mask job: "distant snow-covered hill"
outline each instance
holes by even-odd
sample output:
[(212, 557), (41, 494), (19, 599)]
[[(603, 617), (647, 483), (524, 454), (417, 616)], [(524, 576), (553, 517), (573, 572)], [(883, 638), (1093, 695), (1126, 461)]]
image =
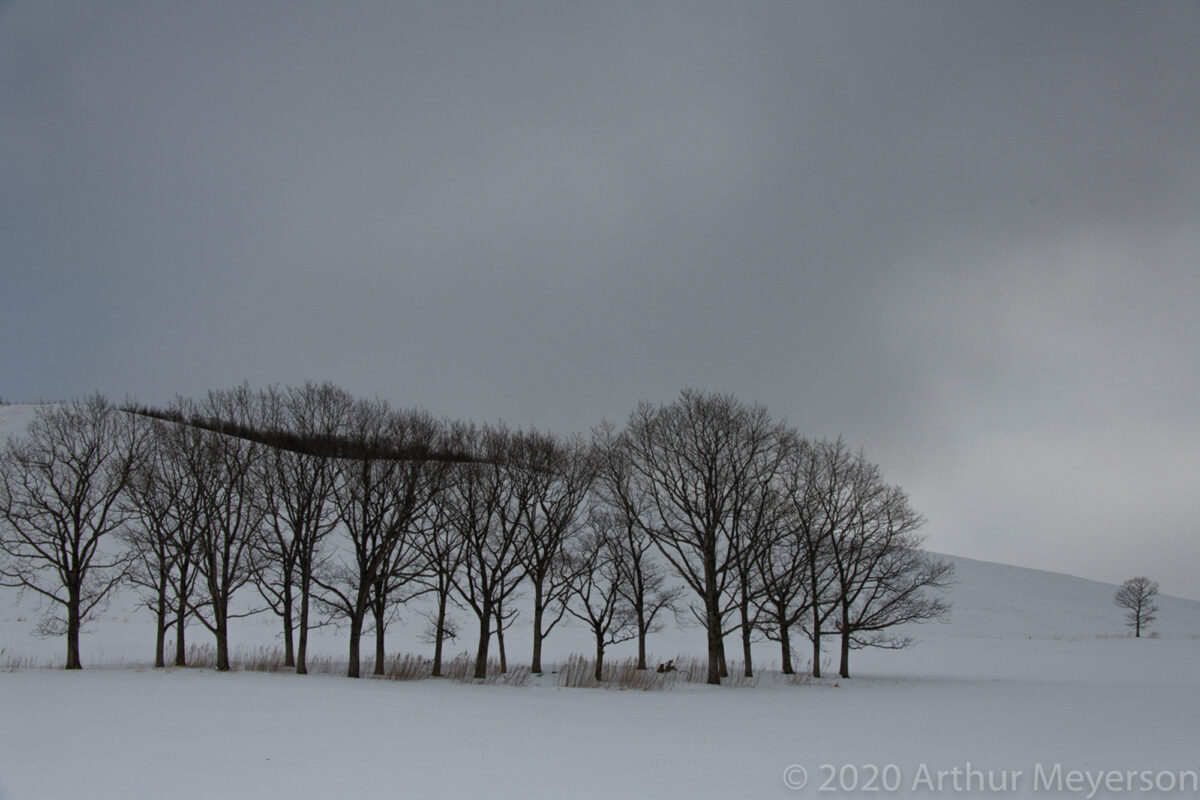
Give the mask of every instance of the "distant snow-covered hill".
[[(953, 608), (949, 624), (921, 626), (918, 634), (1011, 638), (1016, 637), (1054, 638), (1088, 637), (1123, 634), (1127, 632), (1124, 622), (1124, 610), (1114, 605), (1113, 598), (1118, 586), (1059, 573), (938, 554), (937, 557), (955, 564), (955, 584), (948, 592)], [(1159, 608), (1158, 620), (1149, 629), (1170, 637), (1200, 637), (1200, 602), (1161, 595), (1155, 600)]]
[(0, 443), (6, 441), (9, 436), (18, 436), (23, 434), (32, 420), (39, 406), (35, 405), (9, 405), (0, 407)]

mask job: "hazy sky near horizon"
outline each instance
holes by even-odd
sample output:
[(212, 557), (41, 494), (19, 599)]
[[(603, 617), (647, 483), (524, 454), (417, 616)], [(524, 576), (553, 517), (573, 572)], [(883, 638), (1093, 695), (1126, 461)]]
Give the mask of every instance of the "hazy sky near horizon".
[(1200, 5), (1192, 2), (303, 3), (289, 2), (40, 2), (0, 1), (0, 396), (13, 401), (73, 397), (95, 390), (154, 403), (215, 388), (322, 380), (448, 416), (582, 432), (604, 417), (621, 422), (640, 398), (665, 403), (687, 384), (760, 401), (813, 437), (843, 435), (910, 492), (934, 550), (1116, 581), (1145, 572), (1171, 593), (1200, 600)]

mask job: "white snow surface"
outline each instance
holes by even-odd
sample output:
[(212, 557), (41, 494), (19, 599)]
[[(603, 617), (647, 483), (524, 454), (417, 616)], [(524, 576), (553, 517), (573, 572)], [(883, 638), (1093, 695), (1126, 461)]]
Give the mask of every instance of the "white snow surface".
[[(1112, 600), (1115, 586), (1052, 573), (941, 555), (956, 565), (952, 621), (912, 628), (918, 643), (904, 651), (854, 652), (851, 677), (789, 683), (778, 676), (778, 646), (768, 641), (754, 645), (762, 676), (754, 687), (684, 684), (658, 692), (557, 688), (552, 674), (518, 687), (431, 680), (406, 682), (191, 669), (151, 670), (153, 621), (128, 592), (118, 596), (83, 635), (83, 672), (61, 671), (64, 642), (32, 635), (39, 613), (31, 599), (0, 588), (0, 799), (109, 798), (329, 798), (364, 794), (383, 797), (610, 798), (772, 798), (832, 796), (1193, 797), (1200, 764), (1200, 602), (1162, 596), (1155, 638), (1131, 639)], [(275, 619), (261, 615), (234, 621), (233, 646), (245, 650), (278, 644)], [(656, 660), (703, 651), (702, 632), (673, 626), (650, 640)], [(389, 629), (389, 652), (428, 653), (419, 636), (425, 621), (413, 610)], [(589, 650), (587, 632), (565, 622), (545, 642), (548, 663)], [(312, 651), (344, 659), (345, 633), (330, 627), (316, 633)], [(26, 426), (33, 407), (0, 407), (0, 439)], [(519, 624), (507, 639), (511, 663), (528, 663), (529, 632)], [(473, 619), (457, 611), (464, 632), (454, 652), (473, 644)], [(836, 671), (833, 637), (826, 644), (827, 675)], [(189, 626), (192, 643), (211, 641), (205, 629)], [(610, 652), (611, 660), (629, 657), (631, 645)], [(1158, 792), (1153, 784), (1183, 786), (1184, 791)], [(800, 665), (809, 658), (803, 641), (796, 643)], [(802, 773), (808, 777), (802, 789), (786, 785)], [(864, 790), (876, 770), (878, 791)], [(254, 604), (248, 589), (239, 602)]]

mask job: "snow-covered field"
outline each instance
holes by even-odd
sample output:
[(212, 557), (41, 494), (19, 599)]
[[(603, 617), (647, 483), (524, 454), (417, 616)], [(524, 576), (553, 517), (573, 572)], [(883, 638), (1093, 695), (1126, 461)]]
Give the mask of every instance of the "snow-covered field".
[[(1057, 574), (952, 557), (957, 569), (952, 622), (914, 629), (919, 644), (907, 651), (865, 651), (852, 655), (853, 678), (790, 683), (768, 672), (752, 687), (685, 685), (657, 692), (557, 688), (552, 674), (520, 686), (462, 684), (444, 680), (402, 682), (191, 669), (151, 671), (152, 621), (127, 595), (119, 596), (83, 637), (83, 672), (62, 672), (63, 642), (35, 638), (36, 608), (9, 590), (0, 590), (0, 798), (7, 800), (70, 798), (412, 797), (763, 798), (888, 795), (945, 797), (992, 794), (1028, 797), (1200, 796), (1200, 603), (1163, 596), (1156, 638), (1129, 639), (1112, 597), (1116, 587)], [(276, 644), (276, 622), (266, 615), (237, 621), (233, 642), (243, 650)], [(670, 629), (651, 640), (659, 659), (702, 651), (701, 631)], [(549, 661), (588, 651), (588, 638), (577, 626), (563, 625), (546, 641)], [(425, 621), (414, 613), (394, 624), (388, 650), (426, 653), (418, 637)], [(314, 652), (343, 659), (344, 634), (327, 627), (316, 634)], [(518, 627), (508, 639), (511, 662), (528, 662), (529, 635)], [(763, 641), (755, 651), (762, 668), (778, 668), (775, 644)], [(460, 613), (465, 643), (473, 636), (473, 620)], [(208, 642), (204, 629), (192, 627), (191, 642)], [(616, 660), (632, 654), (629, 646), (610, 654)]]
[[(28, 667), (0, 673), (0, 796), (7, 798), (264, 797), (331, 797), (360, 792), (389, 797), (814, 797), (836, 767), (833, 786), (862, 785), (878, 768), (880, 789), (900, 783), (900, 795), (953, 796), (968, 780), (1004, 782), (1014, 796), (1039, 796), (1061, 786), (1064, 796), (1088, 797), (1093, 779), (1117, 780), (1091, 796), (1138, 794), (1143, 781), (1182, 781), (1188, 789), (1200, 765), (1200, 603), (1163, 597), (1159, 638), (1123, 637), (1119, 611), (1110, 604), (1113, 587), (1047, 573), (954, 558), (959, 568), (954, 623), (917, 630), (922, 639), (911, 651), (855, 653), (856, 677), (791, 685), (768, 673), (752, 688), (679, 685), (671, 691), (647, 692), (555, 688), (552, 676), (518, 687), (433, 681), (401, 682), (276, 674), (147, 669), (151, 631), (145, 614), (114, 607), (84, 640), (84, 672)], [(60, 659), (61, 642), (30, 637), (31, 615), (6, 594), (0, 628), (5, 653)], [(697, 652), (702, 642), (698, 630), (666, 631), (654, 642), (658, 653)], [(274, 624), (266, 617), (242, 621), (238, 639), (245, 645), (272, 641)], [(547, 641), (554, 658), (586, 647), (582, 631), (565, 627)], [(340, 655), (340, 638), (330, 629), (319, 636), (318, 650)], [(392, 638), (398, 647), (420, 648), (411, 631), (398, 625)], [(528, 637), (515, 636), (510, 644), (513, 661), (524, 660)], [(790, 790), (784, 780), (800, 777), (803, 766), (808, 784)], [(758, 657), (770, 662), (775, 652), (764, 642)], [(1080, 790), (1069, 791), (1074, 769)]]

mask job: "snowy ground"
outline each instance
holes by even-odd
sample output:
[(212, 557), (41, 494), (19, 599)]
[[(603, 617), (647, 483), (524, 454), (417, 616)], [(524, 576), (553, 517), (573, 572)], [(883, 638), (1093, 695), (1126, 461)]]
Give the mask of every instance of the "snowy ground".
[[(1196, 744), (1200, 705), (1195, 640), (936, 640), (885, 670), (876, 658), (870, 676), (795, 687), (766, 681), (752, 689), (684, 687), (666, 693), (465, 685), (441, 681), (399, 682), (184, 670), (97, 669), (78, 673), (33, 668), (0, 675), (0, 775), (10, 798), (249, 797), (338, 797), (349, 791), (400, 797), (646, 797), (663, 798), (816, 796), (831, 766), (853, 765), (864, 780), (873, 766), (899, 777), (907, 790), (927, 774), (972, 764), (979, 770), (1024, 772), (1010, 784), (1018, 797), (1039, 795), (1035, 769), (1168, 771), (1199, 770)], [(806, 768), (809, 784), (799, 791), (786, 788), (783, 773), (792, 764)]]
[[(1200, 796), (1200, 602), (1161, 597), (1157, 638), (1128, 639), (1108, 585), (1057, 574), (956, 558), (953, 622), (913, 630), (920, 640), (910, 651), (855, 653), (852, 677), (793, 685), (767, 673), (752, 689), (682, 684), (670, 691), (647, 692), (557, 688), (552, 674), (518, 687), (433, 681), (400, 682), (191, 669), (150, 671), (152, 623), (127, 595), (118, 598), (83, 638), (84, 672), (60, 671), (63, 641), (35, 639), (36, 608), (0, 589), (0, 799), (9, 800), (68, 798), (327, 798), (361, 794), (385, 797), (767, 798), (887, 795), (945, 797), (992, 794), (1026, 797)], [(238, 621), (232, 638), (243, 650), (276, 644), (276, 622), (263, 616)], [(701, 651), (700, 631), (672, 629), (651, 641), (661, 658)], [(546, 641), (550, 661), (588, 650), (587, 635), (577, 627), (564, 626)], [(427, 652), (418, 637), (424, 621), (414, 614), (396, 623), (389, 637), (390, 651)], [(315, 653), (344, 658), (344, 634), (330, 627), (316, 635)], [(529, 632), (517, 629), (509, 639), (510, 660), (528, 663)], [(776, 646), (766, 641), (755, 648), (761, 667), (777, 667)], [(210, 641), (199, 627), (188, 629), (193, 643)], [(459, 613), (468, 641), (474, 623)]]
[[(523, 687), (466, 685), (445, 681), (352, 681), (340, 677), (145, 669), (149, 632), (144, 614), (111, 611), (85, 640), (83, 673), (31, 667), (0, 673), (0, 797), (11, 798), (252, 797), (329, 798), (350, 792), (397, 797), (793, 797), (816, 796), (834, 766), (845, 787), (878, 771), (901, 795), (956, 796), (954, 769), (971, 769), (1008, 788), (1013, 796), (1089, 796), (1097, 771), (1120, 770), (1119, 780), (1091, 796), (1160, 795), (1138, 791), (1144, 770), (1150, 781), (1187, 780), (1200, 769), (1200, 638), (1200, 604), (1164, 597), (1163, 636), (1134, 640), (1121, 635), (1119, 612), (1108, 606), (1113, 588), (1054, 574), (957, 559), (962, 582), (954, 593), (957, 623), (920, 630), (924, 638), (910, 651), (856, 653), (856, 677), (792, 686), (768, 674), (753, 688), (681, 685), (668, 692), (555, 689), (551, 675)], [(30, 617), (11, 600), (3, 608), (0, 632), (7, 655), (23, 651), (58, 658), (62, 643), (29, 638)], [(699, 649), (697, 630), (664, 632), (659, 643), (682, 653)], [(583, 632), (569, 627), (551, 635), (552, 653), (583, 649)], [(242, 638), (270, 641), (273, 625), (266, 618), (242, 622)], [(320, 647), (340, 653), (340, 638), (327, 630)], [(808, 783), (799, 790), (784, 785), (802, 774), (791, 765), (805, 768)], [(521, 636), (511, 643), (514, 662), (526, 658)], [(758, 651), (765, 662), (775, 655), (766, 642)], [(1079, 791), (1069, 791), (1072, 770), (1078, 770)]]

